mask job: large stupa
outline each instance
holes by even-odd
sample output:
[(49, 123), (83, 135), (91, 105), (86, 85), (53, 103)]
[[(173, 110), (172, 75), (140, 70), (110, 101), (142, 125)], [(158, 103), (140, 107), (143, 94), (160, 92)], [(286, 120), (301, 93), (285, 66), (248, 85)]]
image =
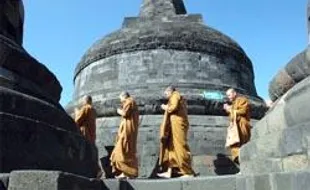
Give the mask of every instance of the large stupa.
[(121, 28), (99, 40), (88, 50), (77, 65), (74, 76), (75, 91), (72, 102), (67, 106), (67, 111), (72, 113), (73, 109), (84, 95), (92, 95), (98, 116), (97, 121), (97, 145), (103, 165), (107, 164), (108, 153), (114, 144), (114, 140), (119, 124), (119, 117), (116, 113), (116, 109), (119, 105), (118, 94), (126, 89), (137, 101), (140, 113), (140, 125), (138, 141), (138, 151), (141, 177), (147, 177), (151, 175), (157, 159), (159, 143), (158, 132), (163, 113), (159, 106), (164, 102), (163, 91), (170, 84), (174, 84), (186, 98), (188, 102), (189, 119), (191, 127), (189, 133), (189, 142), (193, 156), (194, 169), (202, 175), (208, 175), (232, 173), (237, 171), (225, 156), (229, 153), (224, 147), (227, 122), (227, 118), (222, 108), (225, 91), (230, 87), (237, 89), (241, 94), (248, 97), (251, 101), (252, 116), (253, 120), (261, 118), (265, 111), (265, 103), (257, 94), (254, 82), (254, 76), (252, 63), (243, 50), (236, 42), (222, 33), (204, 24), (201, 14), (187, 14), (186, 9), (182, 0), (144, 0), (138, 17), (130, 17), (125, 19)]

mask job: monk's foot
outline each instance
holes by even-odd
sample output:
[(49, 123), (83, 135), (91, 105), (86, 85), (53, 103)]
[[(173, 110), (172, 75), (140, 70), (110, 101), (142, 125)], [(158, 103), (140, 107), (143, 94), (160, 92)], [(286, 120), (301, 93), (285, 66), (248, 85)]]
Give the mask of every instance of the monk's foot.
[(171, 178), (171, 172), (166, 172), (162, 173), (158, 173), (157, 176), (161, 178)]
[(129, 179), (129, 176), (127, 176), (123, 173), (122, 173), (119, 175), (114, 177), (117, 179)]
[(192, 174), (186, 174), (179, 177), (180, 178), (191, 178), (196, 177)]

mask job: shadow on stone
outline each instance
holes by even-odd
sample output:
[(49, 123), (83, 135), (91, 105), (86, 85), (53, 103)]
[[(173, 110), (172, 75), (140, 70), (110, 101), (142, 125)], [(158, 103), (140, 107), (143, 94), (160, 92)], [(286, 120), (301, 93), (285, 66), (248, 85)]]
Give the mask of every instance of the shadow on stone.
[(121, 190), (135, 190), (135, 188), (126, 180), (120, 180), (119, 184), (120, 182), (119, 186)]
[(217, 154), (217, 158), (214, 161), (214, 172), (218, 175), (229, 175), (238, 173), (240, 171), (239, 169), (233, 161), (225, 155), (223, 154)]
[(105, 146), (105, 148), (108, 153), (108, 155), (104, 157), (100, 158), (100, 161), (102, 166), (105, 173), (106, 178), (114, 178), (114, 176), (112, 172), (112, 168), (110, 164), (110, 157), (114, 148), (114, 146)]
[(7, 190), (7, 189), (4, 184), (4, 183), (0, 181), (0, 190)]

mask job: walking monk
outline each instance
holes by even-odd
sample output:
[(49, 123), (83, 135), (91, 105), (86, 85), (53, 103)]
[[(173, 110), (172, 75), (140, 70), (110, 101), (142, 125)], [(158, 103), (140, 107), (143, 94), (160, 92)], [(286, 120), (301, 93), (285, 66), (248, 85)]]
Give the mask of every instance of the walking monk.
[(224, 104), (224, 108), (229, 115), (230, 119), (230, 121), (234, 121), (235, 120), (237, 125), (239, 136), (239, 143), (234, 144), (230, 145), (232, 160), (237, 164), (239, 164), (239, 151), (241, 146), (249, 141), (251, 136), (250, 119), (250, 107), (248, 99), (244, 97), (238, 95), (235, 89), (231, 88), (227, 90), (226, 94), (228, 98), (232, 105)]
[(82, 135), (83, 136), (90, 142), (93, 144), (95, 144), (96, 136), (96, 113), (93, 107), (92, 106), (92, 100), (91, 96), (85, 96), (83, 100), (83, 105), (81, 109), (80, 110), (78, 109), (75, 110), (75, 122), (78, 127), (79, 128)]
[(136, 146), (137, 142), (138, 128), (139, 117), (138, 108), (134, 100), (130, 96), (128, 92), (124, 92), (120, 94), (120, 98), (122, 105), (122, 109), (117, 109), (117, 113), (122, 116), (121, 122), (119, 127), (116, 144), (110, 158), (112, 168), (117, 178), (133, 178), (138, 176), (138, 163), (136, 155), (137, 151)]
[(182, 177), (194, 177), (194, 172), (191, 166), (191, 158), (190, 151), (189, 147), (187, 143), (187, 134), (189, 127), (187, 112), (185, 101), (178, 91), (174, 87), (170, 86), (165, 91), (165, 96), (169, 99), (167, 105), (161, 105), (161, 107), (165, 112), (164, 120), (161, 126), (161, 141), (162, 145), (160, 148), (160, 154), (159, 165), (163, 168), (167, 168), (167, 172), (156, 174), (160, 177), (167, 178), (171, 178), (172, 172), (172, 168), (178, 168)]

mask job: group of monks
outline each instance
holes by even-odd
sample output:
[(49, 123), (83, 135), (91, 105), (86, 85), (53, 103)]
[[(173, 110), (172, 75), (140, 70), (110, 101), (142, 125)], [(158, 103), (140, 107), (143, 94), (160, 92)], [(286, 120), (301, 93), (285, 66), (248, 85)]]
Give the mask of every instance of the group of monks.
[[(196, 175), (191, 165), (191, 156), (190, 149), (187, 142), (187, 135), (189, 128), (186, 100), (181, 95), (173, 86), (170, 86), (163, 92), (168, 100), (168, 104), (162, 104), (160, 109), (164, 110), (164, 115), (162, 123), (160, 127), (160, 145), (158, 165), (162, 173), (157, 173), (157, 176), (163, 178), (171, 178), (174, 171), (182, 178), (193, 177)], [(135, 101), (128, 92), (122, 92), (119, 96), (122, 105), (121, 108), (117, 109), (117, 113), (121, 116), (121, 120), (116, 139), (116, 143), (110, 158), (111, 167), (116, 178), (134, 178), (138, 176), (137, 146), (137, 142), (139, 119), (139, 111)], [(242, 145), (249, 141), (250, 137), (250, 108), (248, 99), (238, 94), (233, 88), (227, 90), (226, 94), (230, 103), (224, 104), (223, 108), (229, 115), (230, 120), (236, 122), (240, 139), (237, 143), (230, 145), (232, 161), (239, 165), (239, 150)], [(95, 144), (96, 136), (96, 113), (92, 105), (92, 97), (86, 96), (82, 107), (75, 110), (75, 121), (82, 135), (91, 143)]]

